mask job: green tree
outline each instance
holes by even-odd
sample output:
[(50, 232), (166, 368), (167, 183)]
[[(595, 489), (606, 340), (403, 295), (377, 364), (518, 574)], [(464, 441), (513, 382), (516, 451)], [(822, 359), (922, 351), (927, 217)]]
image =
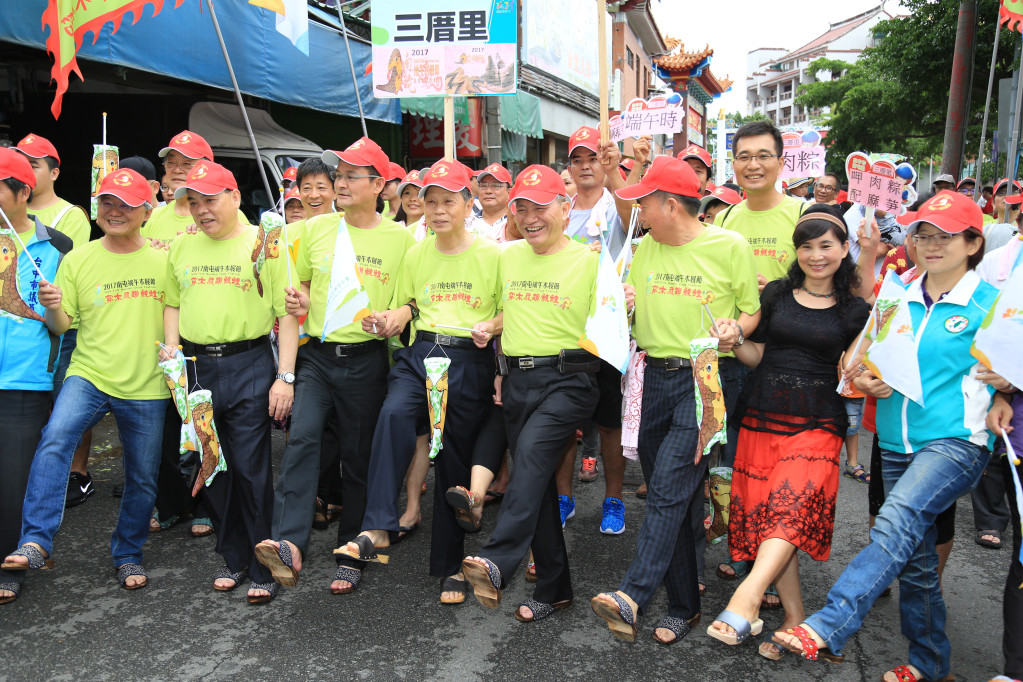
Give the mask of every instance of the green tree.
[[(797, 101), (805, 107), (831, 109), (818, 123), (829, 126), (828, 169), (842, 170), (846, 156), (853, 151), (903, 153), (917, 163), (932, 155), (941, 155), (947, 109), (959, 5), (957, 1), (902, 0), (902, 5), (911, 14), (907, 18), (882, 21), (875, 26), (876, 46), (866, 49), (855, 65), (823, 57), (810, 64), (811, 71), (843, 74), (838, 78), (800, 86)], [(967, 137), (967, 158), (976, 156), (985, 102), (988, 75), (1000, 0), (979, 0), (977, 33)], [(995, 79), (1010, 77), (1013, 68), (1014, 49), (1020, 35), (1002, 28)], [(997, 118), (995, 93), (989, 123), (989, 133)]]

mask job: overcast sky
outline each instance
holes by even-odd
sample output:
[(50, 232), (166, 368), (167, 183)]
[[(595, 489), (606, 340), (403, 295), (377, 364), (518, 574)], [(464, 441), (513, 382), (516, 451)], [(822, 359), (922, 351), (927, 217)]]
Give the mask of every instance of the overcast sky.
[[(746, 59), (748, 52), (759, 47), (774, 47), (794, 49), (809, 42), (829, 29), (829, 25), (851, 17), (881, 4), (881, 0), (844, 0), (832, 3), (816, 2), (795, 3), (788, 0), (727, 0), (723, 2), (693, 2), (685, 0), (649, 0), (661, 33), (682, 40), (687, 51), (702, 49), (707, 43), (714, 51), (710, 66), (716, 77), (723, 78), (727, 76), (735, 82), (732, 89), (709, 107), (709, 115), (716, 117), (718, 108), (745, 113)], [(885, 10), (894, 15), (905, 13), (897, 0), (890, 0), (885, 3)], [(793, 12), (793, 7), (799, 7), (803, 11)]]

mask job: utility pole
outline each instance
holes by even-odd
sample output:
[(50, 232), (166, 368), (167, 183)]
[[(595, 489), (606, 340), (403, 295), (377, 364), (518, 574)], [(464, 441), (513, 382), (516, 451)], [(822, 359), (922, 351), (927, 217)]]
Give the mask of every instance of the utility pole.
[(977, 0), (962, 0), (960, 6), (950, 86), (950, 90), (942, 157), (941, 172), (951, 174), (959, 180), (965, 147), (966, 128), (970, 103), (977, 25)]

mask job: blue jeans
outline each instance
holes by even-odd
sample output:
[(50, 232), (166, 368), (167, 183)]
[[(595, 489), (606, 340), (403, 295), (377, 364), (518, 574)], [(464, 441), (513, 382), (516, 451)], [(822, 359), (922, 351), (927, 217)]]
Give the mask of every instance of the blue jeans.
[(898, 576), (902, 633), (909, 639), (909, 663), (917, 668), (925, 679), (941, 679), (950, 672), (950, 646), (945, 631), (945, 605), (939, 584), (935, 518), (953, 502), (975, 486), (987, 464), (989, 452), (984, 448), (959, 439), (939, 439), (910, 455), (882, 449), (882, 475), (887, 496), (870, 534), (871, 541), (849, 564), (829, 592), (825, 607), (805, 620), (834, 653), (839, 653), (848, 639), (859, 630), (866, 615), (883, 590)]
[(167, 400), (130, 400), (115, 398), (99, 390), (90, 382), (77, 375), (66, 378), (33, 459), (23, 506), (20, 546), (30, 542), (38, 543), (47, 554), (52, 554), (53, 539), (62, 523), (67, 484), (73, 453), (83, 433), (92, 428), (110, 411), (115, 417), (122, 445), (125, 483), (116, 526), (111, 539), (111, 550), (114, 566), (142, 561), (142, 546), (148, 535), (148, 522), (154, 506), (161, 453), (162, 427)]

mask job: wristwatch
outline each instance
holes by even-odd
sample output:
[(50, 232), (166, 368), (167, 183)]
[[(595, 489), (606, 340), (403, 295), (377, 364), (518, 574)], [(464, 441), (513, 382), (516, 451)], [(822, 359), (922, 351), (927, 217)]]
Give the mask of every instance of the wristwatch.
[(405, 304), (405, 305), (409, 307), (410, 311), (411, 311), (412, 319), (415, 319), (419, 317), (419, 310), (410, 302)]
[(736, 328), (738, 332), (738, 337), (737, 341), (733, 345), (733, 347), (738, 347), (744, 344), (745, 339), (743, 331), (740, 325), (736, 324)]
[(276, 379), (280, 380), (289, 385), (293, 385), (295, 381), (295, 377), (294, 373), (290, 372), (285, 372), (276, 374)]

